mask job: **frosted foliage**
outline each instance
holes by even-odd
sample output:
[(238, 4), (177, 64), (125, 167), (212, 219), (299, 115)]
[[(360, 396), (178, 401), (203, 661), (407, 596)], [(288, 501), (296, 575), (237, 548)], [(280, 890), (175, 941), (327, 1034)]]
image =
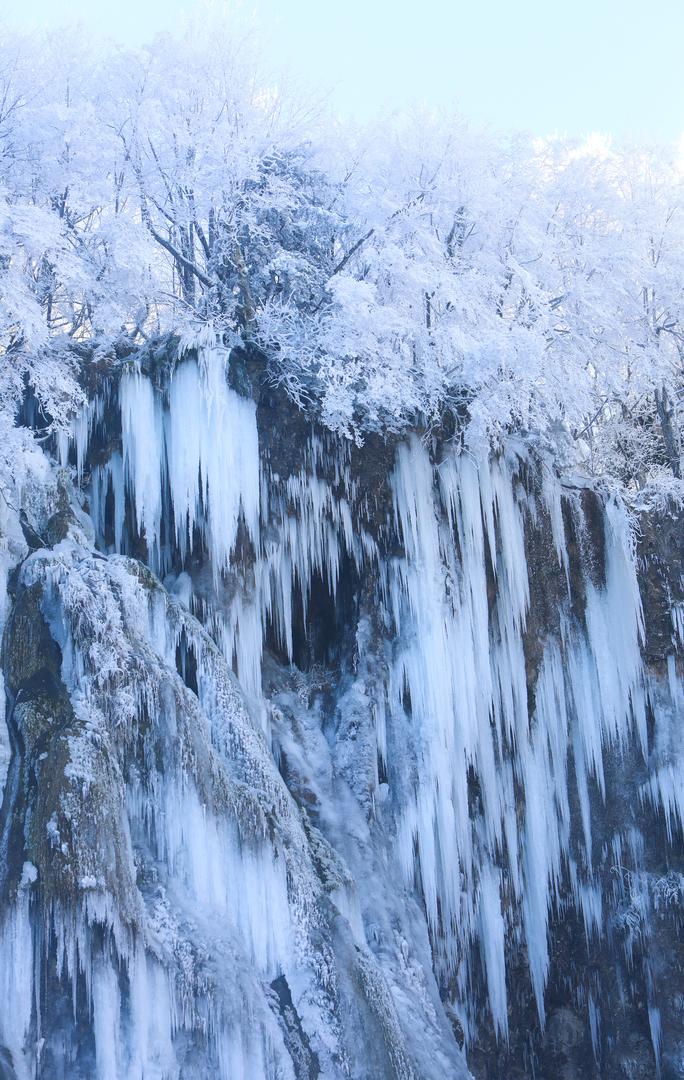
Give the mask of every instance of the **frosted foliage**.
[(473, 437), (499, 441), (510, 430), (531, 434), (597, 474), (637, 487), (680, 476), (683, 231), (681, 159), (677, 147), (622, 146), (605, 138), (499, 137), (471, 130), (458, 116), (410, 113), (361, 132), (304, 103), (260, 65), (257, 39), (233, 6), (207, 4), (193, 19), (139, 50), (116, 51), (76, 30), (29, 38), (5, 32), (0, 50), (0, 138), (5, 149), (0, 166), (0, 357), (0, 422), (10, 453), (0, 455), (1, 474), (10, 477), (13, 452), (20, 446), (14, 416), (30, 384), (34, 413), (58, 434), (83, 402), (78, 368), (126, 356), (158, 334), (176, 334), (183, 347), (208, 347), (218, 340), (262, 349), (269, 377), (299, 403), (310, 403), (330, 429), (361, 441), (369, 431), (403, 431), (419, 418), (428, 426), (458, 416)]

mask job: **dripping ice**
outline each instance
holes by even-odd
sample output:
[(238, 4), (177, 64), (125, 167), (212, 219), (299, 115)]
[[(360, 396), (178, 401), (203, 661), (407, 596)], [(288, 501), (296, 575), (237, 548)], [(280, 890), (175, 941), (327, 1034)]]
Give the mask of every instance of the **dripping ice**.
[(194, 528), (201, 527), (216, 575), (229, 564), (241, 515), (253, 542), (258, 542), (259, 518), (258, 440), (254, 404), (231, 390), (226, 383), (226, 350), (215, 348), (203, 350), (198, 360), (181, 361), (171, 375), (167, 407), (149, 379), (135, 369), (123, 375), (120, 389), (124, 475), (134, 502), (138, 531), (144, 535), (153, 564), (162, 567), (161, 538), (162, 501), (167, 479), (172, 506), (176, 545), (182, 557), (192, 545)]
[[(262, 657), (269, 626), (290, 663), (294, 659), (295, 604), (302, 603), (304, 624), (315, 577), (336, 597), (343, 559), (376, 573), (388, 663), (372, 690), (376, 748), (392, 779), (388, 796), (374, 792), (397, 880), (409, 890), (417, 880), (437, 966), (458, 987), (455, 1003), (468, 1041), (478, 1021), (469, 1007), (469, 991), (481, 970), (496, 1036), (508, 1039), (507, 938), (520, 931), (526, 945), (530, 978), (542, 1026), (549, 966), (549, 928), (566, 880), (587, 938), (607, 933), (601, 895), (593, 870), (592, 804), (606, 796), (606, 759), (634, 743), (647, 758), (646, 710), (653, 708), (656, 745), (641, 798), (664, 815), (669, 832), (684, 825), (684, 756), (676, 743), (674, 717), (684, 698), (673, 660), (666, 690), (648, 683), (641, 660), (643, 622), (630, 523), (624, 505), (608, 497), (603, 516), (605, 567), (600, 582), (584, 567), (584, 618), (561, 601), (558, 631), (547, 636), (530, 695), (524, 640), (531, 601), (525, 533), (534, 515), (547, 514), (557, 563), (570, 596), (570, 559), (564, 503), (582, 531), (581, 485), (565, 485), (546, 467), (542, 486), (532, 494), (521, 480), (528, 452), (512, 441), (500, 455), (447, 450), (436, 465), (422, 442), (414, 437), (398, 445), (391, 481), (390, 543), (386, 547), (359, 523), (347, 453), (312, 435), (301, 469), (282, 479), (260, 457), (255, 404), (227, 386), (225, 350), (208, 347), (178, 363), (164, 392), (136, 366), (122, 375), (120, 393), (122, 448), (91, 472), (91, 512), (102, 544), (107, 497), (114, 501), (114, 551), (129, 551), (126, 508), (147, 548), (148, 560), (175, 598), (148, 609), (121, 571), (112, 569), (143, 639), (158, 661), (173, 669), (181, 622), (200, 654), (197, 691), (211, 743), (229, 757), (235, 750), (234, 734), (225, 739), (225, 715), (206, 649), (180, 613), (187, 607), (203, 620), (237, 674), (259, 721), (240, 731), (266, 754), (268, 704), (262, 696)], [(228, 927), (246, 970), (268, 981), (285, 971), (294, 986), (313, 978), (293, 949), (303, 900), (293, 897), (286, 864), (265, 835), (248, 848), (235, 828), (207, 809), (200, 787), (175, 764), (147, 790), (132, 775), (126, 793), (129, 828), (170, 874), (183, 910), (200, 912), (208, 927)], [(122, 938), (115, 947), (127, 966), (135, 1007), (125, 1004), (113, 963), (99, 959), (89, 972), (99, 1077), (152, 1075), (153, 1066), (172, 1075), (176, 1031), (186, 1023), (167, 965)], [(215, 1051), (221, 1076), (269, 1074), (284, 1057), (267, 1014), (254, 1027), (260, 1033), (249, 1046), (217, 1013)], [(199, 595), (184, 566), (199, 534), (210, 564), (216, 593), (223, 576), (236, 578), (228, 601), (220, 605)], [(32, 956), (26, 909), (29, 881), (1, 928), (4, 956)], [(88, 674), (88, 664), (62, 624), (65, 681), (75, 698)], [(59, 928), (66, 966), (74, 979), (89, 950), (87, 921), (78, 930)], [(31, 997), (21, 991), (3, 1031), (18, 1047), (30, 1027)], [(358, 897), (340, 891), (339, 908), (363, 946), (364, 881), (357, 880)], [(98, 406), (81, 416), (74, 433), (80, 475)], [(581, 835), (572, 836), (570, 802), (574, 782), (580, 807)], [(661, 1035), (658, 1007), (648, 1004), (656, 1058)], [(236, 550), (241, 529), (254, 557), (241, 563)], [(178, 719), (167, 706), (154, 722), (172, 728)], [(161, 903), (148, 917), (156, 926), (170, 923)], [(590, 1003), (591, 1039), (597, 1041), (601, 1018)], [(359, 666), (373, 646), (358, 634)], [(40, 555), (29, 560), (25, 574), (40, 572)], [(473, 774), (479, 783), (475, 810), (469, 784)], [(616, 866), (625, 837), (613, 837)], [(673, 633), (681, 630), (681, 612), (673, 610)], [(639, 837), (628, 838), (638, 860)]]
[[(544, 991), (549, 967), (548, 926), (563, 874), (568, 874), (588, 933), (604, 929), (591, 872), (591, 822), (589, 784), (604, 792), (603, 755), (624, 746), (634, 733), (645, 754), (644, 688), (640, 653), (642, 616), (629, 524), (624, 509), (612, 500), (606, 507), (606, 581), (600, 588), (587, 580), (586, 627), (564, 612), (559, 637), (547, 642), (537, 677), (534, 709), (529, 712), (523, 640), (529, 597), (525, 543), (525, 516), (534, 509), (516, 477), (518, 463), (513, 450), (508, 457), (447, 456), (434, 472), (424, 446), (416, 438), (399, 449), (393, 483), (395, 511), (406, 554), (387, 568), (391, 606), (401, 635), (389, 692), (392, 710), (402, 710), (407, 690), (416, 740), (418, 783), (400, 810), (399, 852), (408, 880), (414, 874), (414, 850), (429, 922), (441, 942), (445, 964), (463, 979), (462, 995), (467, 996), (469, 942), (479, 940), (494, 1025), (501, 1036), (507, 1033), (506, 981), (500, 868), (504, 866), (521, 907), (530, 971), (541, 1022), (545, 1016)], [(568, 747), (577, 779), (584, 827), (584, 871), (577, 866), (570, 842)], [(567, 576), (568, 560), (560, 512), (561, 484), (545, 482), (544, 494), (560, 564)], [(468, 768), (474, 768), (481, 787), (481, 817), (473, 819), (468, 804)], [(525, 811), (522, 825), (515, 818), (515, 785), (523, 786)], [(487, 589), (487, 561), (496, 582), (496, 602), (490, 611)]]

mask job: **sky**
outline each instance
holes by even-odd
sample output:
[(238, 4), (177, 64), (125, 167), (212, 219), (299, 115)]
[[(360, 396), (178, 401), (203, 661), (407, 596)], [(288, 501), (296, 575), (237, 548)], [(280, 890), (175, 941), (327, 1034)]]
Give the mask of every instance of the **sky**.
[[(413, 105), (455, 109), (470, 123), (499, 131), (522, 130), (541, 135), (555, 133), (583, 136), (596, 131), (647, 142), (679, 139), (684, 129), (684, 84), (681, 55), (684, 32), (684, 0), (509, 0), (256, 0), (240, 7), (255, 12), (263, 31), (266, 60), (291, 72), (296, 81), (327, 97), (338, 114), (364, 121)], [(0, 12), (8, 25), (21, 28), (50, 27), (79, 20), (130, 46), (142, 44), (159, 32), (175, 30), (193, 6), (193, 0), (0, 0)]]

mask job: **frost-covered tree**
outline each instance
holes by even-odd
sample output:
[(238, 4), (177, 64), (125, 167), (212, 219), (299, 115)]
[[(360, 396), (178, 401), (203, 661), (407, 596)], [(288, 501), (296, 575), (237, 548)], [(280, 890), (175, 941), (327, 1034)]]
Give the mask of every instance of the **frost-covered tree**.
[(223, 17), (208, 18), (179, 38), (164, 37), (142, 50), (126, 52), (64, 33), (44, 40), (5, 36), (0, 55), (0, 326), (2, 422), (9, 433), (26, 386), (31, 385), (45, 426), (64, 424), (79, 403), (78, 369), (91, 360), (127, 355), (149, 336), (167, 332), (259, 347), (272, 377), (335, 430), (360, 440), (366, 431), (449, 423), (470, 439), (496, 439), (510, 429), (552, 443), (586, 467), (639, 485), (664, 470), (679, 478), (682, 360), (684, 356), (681, 168), (668, 152), (615, 147), (597, 137), (579, 145), (565, 140), (492, 139), (447, 116), (408, 116), (360, 133), (344, 129), (261, 76), (253, 42)]

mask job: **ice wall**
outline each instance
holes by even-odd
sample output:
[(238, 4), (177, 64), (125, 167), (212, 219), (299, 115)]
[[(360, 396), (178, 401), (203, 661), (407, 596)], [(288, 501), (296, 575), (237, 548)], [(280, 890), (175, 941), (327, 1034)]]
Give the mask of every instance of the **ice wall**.
[[(548, 962), (548, 921), (564, 875), (570, 875), (573, 898), (592, 930), (602, 914), (593, 911), (590, 784), (603, 791), (603, 756), (619, 750), (636, 734), (645, 753), (644, 691), (640, 652), (642, 616), (631, 539), (624, 509), (609, 501), (605, 514), (605, 581), (599, 589), (588, 580), (583, 621), (563, 610), (558, 634), (545, 641), (532, 696), (529, 691), (524, 642), (530, 592), (524, 534), (531, 514), (556, 514), (557, 491), (547, 488), (542, 506), (533, 505), (516, 476), (520, 469), (515, 456), (445, 457), (435, 474), (423, 445), (416, 439), (399, 450), (393, 482), (394, 504), (406, 555), (389, 566), (389, 594), (399, 639), (390, 692), (391, 710), (401, 710), (408, 693), (412, 722), (418, 733), (415, 747), (417, 776), (412, 798), (403, 808), (399, 835), (402, 861), (409, 876), (417, 863), (430, 925), (443, 946), (446, 963), (459, 971), (465, 998), (471, 975), (462, 958), (470, 938), (479, 941), (494, 1024), (503, 1036), (507, 1029), (502, 876), (520, 907), (532, 981), (542, 1021)], [(581, 844), (571, 843), (568, 773), (571, 764), (577, 779), (584, 831)], [(562, 522), (556, 517), (557, 556), (564, 567), (568, 561)], [(475, 810), (469, 801), (469, 773), (476, 775), (480, 794)]]
[(182, 558), (192, 546), (196, 527), (202, 533), (216, 575), (229, 565), (241, 516), (253, 543), (258, 543), (259, 517), (259, 455), (254, 403), (230, 390), (226, 381), (226, 351), (206, 348), (198, 359), (179, 364), (173, 372), (166, 400), (137, 369), (128, 370), (121, 379), (120, 392), (124, 478), (134, 502), (137, 528), (147, 545), (150, 562), (156, 570), (164, 568), (161, 531), (164, 496), (169, 493), (173, 532), (164, 538), (167, 544), (175, 543)]
[[(177, 1077), (293, 1077), (292, 1032), (278, 1010), (272, 985), (285, 985), (295, 1001), (301, 1058), (330, 1078), (348, 1075), (347, 1054), (337, 1015), (338, 979), (327, 926), (325, 892), (315, 870), (303, 822), (273, 764), (271, 754), (217, 648), (195, 620), (146, 573), (122, 557), (103, 561), (72, 535), (53, 550), (36, 553), (23, 564), (20, 585), (23, 597), (40, 596), (40, 612), (61, 652), (61, 676), (68, 698), (68, 722), (35, 760), (27, 738), (42, 700), (16, 684), (21, 672), (11, 671), (11, 690), (23, 704), (15, 722), (25, 738), (27, 760), (53, 792), (49, 807), (37, 800), (21, 878), (10, 885), (0, 930), (4, 978), (13, 987), (12, 1006), (0, 1016), (0, 1038), (17, 1076)], [(176, 652), (181, 639), (191, 646), (196, 662), (196, 690), (188, 690), (176, 671)], [(48, 761), (61, 753), (62, 774), (51, 775)], [(37, 990), (46, 983), (51, 989), (45, 1000)]]
[[(644, 624), (632, 525), (626, 506), (577, 479), (561, 481), (551, 462), (511, 439), (497, 454), (405, 437), (380, 480), (349, 447), (311, 427), (276, 465), (279, 432), (258, 427), (257, 405), (229, 387), (227, 351), (212, 347), (178, 362), (166, 381), (129, 366), (119, 381), (120, 446), (87, 470), (88, 440), (107, 410), (93, 404), (75, 427), (76, 475), (87, 481), (90, 511), (105, 563), (74, 545), (28, 560), (23, 584), (41, 583), (44, 613), (62, 652), (62, 679), (85, 731), (67, 776), (85, 786), (98, 781), (90, 739), (114, 740), (121, 769), (111, 806), (125, 802), (120, 844), (148, 866), (162, 890), (117, 885), (88, 867), (79, 870), (77, 899), (51, 907), (52, 932), (76, 1001), (84, 979), (98, 1076), (176, 1076), (183, 1039), (198, 1053), (209, 1053), (220, 1076), (306, 1076), (314, 1054), (321, 1076), (363, 1075), (365, 1038), (386, 1047), (371, 1076), (457, 1076), (461, 1068), (454, 1030), (467, 1049), (488, 1029), (501, 1046), (511, 1041), (522, 955), (543, 1038), (555, 927), (574, 913), (586, 941), (617, 948), (616, 912), (627, 912), (619, 937), (628, 970), (637, 944), (635, 908), (644, 927), (662, 898), (644, 871), (645, 821), (663, 820), (668, 845), (679, 845), (684, 821), (681, 670), (677, 656), (678, 606), (672, 605), (672, 643), (663, 677), (643, 666)], [(17, 1016), (0, 1025), (0, 1038), (31, 1076), (39, 1066), (26, 1048), (37, 1022), (30, 995), (17, 997)], [(30, 949), (26, 898), (37, 890), (30, 864), (1, 928), (7, 956)], [(635, 780), (638, 799), (618, 820), (606, 813), (614, 775), (622, 770)], [(585, 1013), (597, 1063), (603, 1034), (599, 989), (574, 994)], [(662, 1028), (656, 981), (647, 975), (647, 1004), (654, 1062), (659, 1068)], [(296, 1001), (297, 1025), (284, 1030), (272, 997), (282, 978)], [(135, 565), (117, 556), (142, 552), (167, 587), (135, 585)], [(191, 986), (184, 983), (183, 964), (199, 950), (215, 958)], [(351, 952), (354, 984), (374, 1005), (361, 1015), (348, 980)], [(92, 927), (107, 927), (108, 950), (95, 948)], [(46, 823), (51, 843), (62, 835), (57, 818)], [(321, 609), (332, 645), (321, 647)]]

